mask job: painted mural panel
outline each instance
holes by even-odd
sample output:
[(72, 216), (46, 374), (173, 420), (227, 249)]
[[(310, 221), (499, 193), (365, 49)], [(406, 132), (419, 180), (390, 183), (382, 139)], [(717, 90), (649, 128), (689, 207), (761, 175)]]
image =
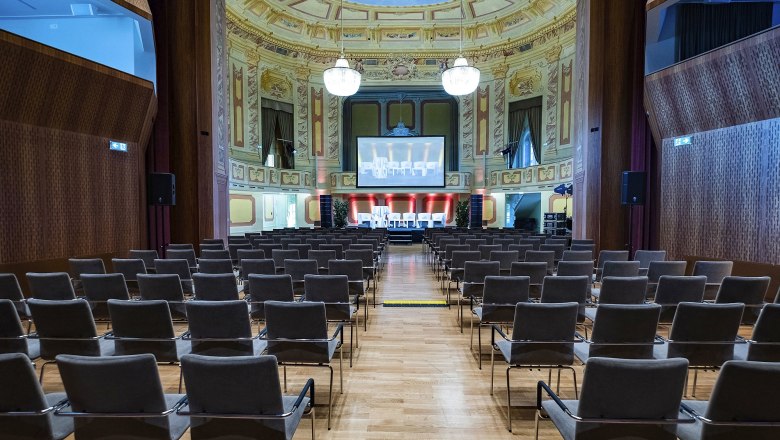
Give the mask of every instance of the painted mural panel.
[(311, 118), (312, 140), (312, 152), (313, 156), (324, 156), (325, 150), (324, 127), (324, 116), (323, 89), (319, 88), (311, 87)]
[(489, 129), (489, 117), (490, 109), (489, 104), (490, 86), (486, 85), (484, 89), (480, 88), (477, 89), (477, 132), (476, 155), (480, 156), (488, 154), (489, 146), (489, 138), (490, 134)]
[(245, 146), (244, 135), (244, 68), (233, 63), (232, 74), (232, 95), (233, 101), (232, 116), (233, 114), (232, 126), (233, 130), (232, 135), (234, 146), (243, 148)]
[(573, 58), (568, 61), (563, 63), (561, 73), (561, 84), (560, 113), (559, 120), (560, 132), (559, 141), (560, 145), (566, 145), (571, 143), (571, 114), (572, 102)]

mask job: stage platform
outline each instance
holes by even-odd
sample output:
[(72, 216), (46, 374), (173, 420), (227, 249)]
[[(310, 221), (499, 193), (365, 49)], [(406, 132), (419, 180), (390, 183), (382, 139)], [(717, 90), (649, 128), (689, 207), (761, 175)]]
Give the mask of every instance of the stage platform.
[(421, 243), (423, 238), (424, 228), (418, 228), (398, 227), (396, 228), (392, 227), (387, 229), (388, 233), (388, 241), (392, 244), (404, 244)]

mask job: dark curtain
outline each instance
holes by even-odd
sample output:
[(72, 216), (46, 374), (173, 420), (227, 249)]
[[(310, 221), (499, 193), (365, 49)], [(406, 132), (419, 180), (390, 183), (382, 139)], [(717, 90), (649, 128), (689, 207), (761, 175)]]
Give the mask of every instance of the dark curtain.
[(511, 149), (509, 164), (510, 164), (509, 168), (512, 168), (515, 160), (515, 157), (519, 149), (519, 145), (520, 137), (522, 133), (525, 121), (524, 118), (525, 114), (525, 110), (518, 110), (514, 111), (510, 111), (508, 119), (509, 137), (509, 141)]
[(541, 164), (541, 137), (542, 127), (541, 123), (542, 119), (542, 106), (536, 106), (528, 109), (527, 113), (529, 128), (536, 161)]
[(678, 8), (675, 28), (676, 36), (676, 61), (680, 61), (690, 58), (769, 28), (772, 26), (773, 2), (751, 2), (749, 3), (712, 4), (678, 4)]
[(265, 165), (267, 158), (272, 146), (274, 146), (276, 141), (275, 137), (277, 120), (277, 111), (270, 108), (261, 108), (262, 130), (261, 134), (262, 150), (262, 164)]
[(294, 168), (294, 155), (293, 151), (294, 147), (292, 143), (293, 139), (293, 117), (292, 113), (281, 111), (277, 112), (277, 127), (279, 131), (280, 138), (288, 142), (281, 142), (277, 143), (280, 157), (282, 161), (281, 164), (283, 168), (291, 169)]

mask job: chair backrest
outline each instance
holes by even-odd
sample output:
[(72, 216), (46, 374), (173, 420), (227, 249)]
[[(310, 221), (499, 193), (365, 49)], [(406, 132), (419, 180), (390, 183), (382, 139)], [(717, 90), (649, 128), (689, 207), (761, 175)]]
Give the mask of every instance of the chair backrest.
[(106, 272), (103, 260), (98, 258), (88, 259), (78, 259), (72, 258), (68, 260), (70, 269), (71, 276), (75, 279), (80, 279), (81, 274), (105, 274)]
[(608, 261), (605, 262), (599, 278), (600, 279), (607, 276), (614, 277), (635, 277), (639, 275), (639, 261)]
[(166, 250), (194, 250), (194, 248), (193, 244), (187, 243), (183, 243), (175, 244), (177, 243), (173, 243), (166, 246)]
[[(728, 361), (722, 367), (712, 391), (704, 417), (715, 422), (773, 422), (777, 424), (780, 420), (780, 414), (777, 410), (776, 400), (780, 389), (780, 363), (770, 362)], [(780, 426), (758, 427), (715, 426), (705, 424), (702, 428), (702, 439), (732, 438), (747, 439), (776, 439), (780, 433)]]
[(575, 438), (601, 439), (620, 438), (665, 439), (676, 440), (676, 425), (672, 424), (663, 425), (653, 424), (653, 420), (679, 418), (679, 410), (687, 373), (688, 363), (683, 359), (660, 360), (593, 358), (588, 360), (576, 415), (588, 419), (622, 419), (647, 420), (647, 424), (636, 423), (622, 424), (575, 423)]
[[(232, 243), (228, 245), (228, 251), (230, 259), (234, 261), (234, 262), (238, 262), (238, 250), (252, 250), (253, 246), (249, 243), (233, 244)], [(260, 249), (263, 249), (264, 251), (264, 255), (269, 255), (269, 251), (265, 251), (262, 246), (265, 245), (261, 245)], [(281, 248), (280, 244), (278, 248)]]
[(524, 262), (546, 262), (548, 274), (552, 274), (554, 269), (555, 253), (554, 251), (547, 251), (535, 250), (533, 251), (526, 251), (525, 258)]
[(641, 304), (645, 301), (648, 281), (647, 277), (643, 276), (621, 277), (609, 277), (602, 278), (599, 300), (599, 304)]
[(508, 251), (518, 251), (519, 254), (518, 261), (525, 261), (525, 255), (527, 251), (533, 250), (533, 245), (529, 244), (512, 244), (508, 246)]
[(540, 245), (539, 251), (550, 251), (554, 252), (554, 260), (561, 260), (563, 256), (563, 252), (565, 251), (565, 244), (551, 244), (545, 243), (545, 244)]
[(8, 299), (0, 299), (0, 353), (18, 353), (29, 354), (27, 341), (24, 337), (25, 333), (24, 331), (14, 303)]
[[(268, 340), (267, 353), (276, 356), (279, 362), (305, 362), (326, 363), (330, 360), (328, 343), (324, 341), (327, 337), (327, 321), (325, 304), (320, 302), (286, 302), (268, 301), (265, 305), (267, 336)], [(316, 342), (290, 341), (295, 339), (304, 340), (321, 340)], [(287, 339), (287, 341), (278, 341), (278, 339)]]
[(591, 239), (572, 239), (571, 241), (571, 245), (576, 245), (574, 244), (583, 245), (593, 245), (595, 240)]
[(129, 259), (139, 259), (143, 260), (146, 268), (155, 268), (154, 261), (159, 258), (159, 256), (156, 250), (129, 250)]
[(300, 255), (298, 250), (290, 250), (272, 249), (271, 255), (277, 269), (279, 270), (285, 267), (284, 262), (285, 260), (290, 259), (296, 260), (300, 259)]
[(166, 253), (166, 260), (186, 260), (189, 267), (197, 267), (197, 259), (194, 250), (190, 249), (169, 249)]
[[(47, 409), (49, 405), (36, 375), (34, 367), (29, 358), (23, 354), (17, 353), (0, 354), (0, 387), (3, 391), (0, 395), (0, 412), (39, 412)], [(68, 421), (63, 428), (66, 431), (55, 437), (52, 413), (40, 416), (26, 416), (18, 417), (6, 416), (0, 417), (0, 433), (10, 439), (39, 439), (54, 440), (71, 433), (73, 425), (72, 421)]]
[[(58, 366), (69, 403), (73, 411), (95, 413), (135, 413), (142, 415), (149, 413), (161, 413), (168, 409), (154, 356), (150, 354), (140, 354), (124, 356), (102, 357), (92, 357), (61, 355), (57, 357)], [(165, 438), (163, 433), (168, 433), (170, 429), (168, 419), (162, 416), (151, 418), (111, 417), (87, 418), (77, 418), (75, 422), (75, 435), (80, 438), (109, 438), (107, 433), (120, 438)]]
[(242, 259), (240, 265), (240, 278), (246, 280), (249, 275), (254, 274), (263, 274), (272, 275), (276, 273), (276, 270), (274, 260), (270, 259)]
[(199, 265), (198, 272), (202, 274), (233, 274), (233, 263), (231, 259), (207, 259), (201, 258), (199, 261)]
[[(578, 304), (574, 303), (558, 303), (554, 304), (526, 303), (521, 303), (516, 304), (513, 326), (512, 339), (516, 341), (527, 341), (531, 343), (513, 343), (511, 351), (511, 363), (521, 365), (571, 365), (573, 361), (573, 344), (577, 319)], [(543, 345), (539, 342), (551, 342)]]
[(318, 250), (323, 251), (329, 250), (330, 251), (334, 251), (336, 254), (336, 259), (339, 260), (343, 259), (343, 246), (340, 244), (321, 244)]
[(326, 306), (326, 315), (328, 320), (350, 320), (350, 314), (349, 281), (347, 275), (305, 275), (305, 301), (324, 302)]
[(650, 261), (648, 268), (648, 278), (650, 283), (657, 283), (661, 276), (667, 275), (672, 276), (684, 276), (687, 264), (687, 261)]
[(466, 240), (475, 239), (477, 238), (475, 234), (462, 234), (457, 237), (461, 245), (462, 244), (466, 244)]
[(629, 253), (628, 251), (618, 250), (601, 250), (599, 253), (598, 260), (596, 265), (597, 269), (603, 269), (605, 262), (610, 261), (628, 261)]
[(364, 267), (374, 267), (373, 251), (369, 249), (355, 249), (351, 248), (345, 252), (345, 259), (350, 260), (361, 260)]
[(716, 296), (715, 303), (729, 303), (738, 302), (743, 303), (747, 306), (743, 319), (743, 323), (748, 324), (753, 324), (756, 320), (759, 314), (771, 281), (771, 277), (750, 277), (728, 276), (723, 279)]
[(522, 244), (531, 245), (533, 248), (533, 250), (539, 250), (541, 244), (541, 240), (537, 238), (521, 238), (518, 243), (522, 245)]
[[(669, 335), (670, 342), (667, 357), (687, 357), (691, 366), (718, 366), (733, 358), (734, 345), (744, 308), (744, 304), (722, 304), (681, 302), (678, 306)], [(711, 342), (725, 342), (722, 344), (715, 344)], [(705, 342), (699, 345), (695, 342)]]
[(463, 269), (466, 262), (476, 262), (481, 260), (481, 255), (479, 251), (467, 251), (454, 251), (452, 254), (452, 259), (450, 264), (450, 268), (455, 269)]
[[(199, 245), (200, 251), (200, 256), (204, 258), (204, 252), (207, 251), (223, 251), (228, 252), (225, 248), (224, 250), (224, 244), (218, 243), (202, 243)], [(227, 254), (229, 257), (229, 253)]]
[(664, 275), (659, 278), (654, 301), (662, 306), (661, 322), (671, 322), (677, 305), (681, 302), (702, 302), (706, 283), (706, 277), (700, 276), (670, 276)]
[(558, 263), (557, 276), (592, 276), (594, 267), (593, 261), (589, 260), (577, 261), (565, 260)]
[[(184, 381), (186, 385), (189, 408), (191, 412), (203, 412), (223, 414), (252, 415), (279, 415), (285, 413), (276, 357), (265, 355), (256, 357), (240, 356), (225, 358), (213, 357), (190, 354), (182, 357), (181, 366)], [(278, 438), (286, 433), (285, 425), (286, 419), (270, 420), (253, 420), (247, 419), (191, 417), (190, 431), (193, 438), (214, 438), (215, 433), (229, 433), (237, 438)]]
[(209, 239), (203, 239), (200, 244), (207, 244), (212, 245), (216, 244), (224, 246), (224, 240), (221, 238), (213, 238)]
[(319, 246), (323, 244), (327, 244), (327, 239), (323, 238), (307, 238), (305, 242), (310, 245), (312, 250), (319, 250)]
[(96, 339), (97, 332), (91, 311), (87, 301), (80, 299), (76, 300), (54, 301), (35, 299), (28, 299), (28, 305), (35, 323), (37, 333), (40, 338), (41, 359), (53, 361), (58, 354), (75, 354), (91, 356), (99, 356), (101, 352), (99, 343)]
[(285, 259), (284, 262), (285, 274), (289, 274), (294, 282), (299, 282), (304, 281), (304, 276), (311, 274), (315, 275), (318, 274), (318, 265), (316, 260), (306, 259)]
[(6, 299), (12, 301), (20, 301), (24, 299), (22, 291), (16, 275), (12, 273), (0, 273), (0, 299)]
[(481, 297), (484, 289), (484, 281), (487, 276), (500, 276), (500, 263), (497, 261), (467, 261), (464, 263), (463, 278), (463, 286), (462, 293), (464, 297)]
[(575, 251), (589, 251), (593, 253), (595, 249), (595, 245), (593, 244), (578, 244), (574, 243), (573, 244), (574, 240), (571, 241), (573, 241), (571, 245), (570, 246), (570, 250)]
[(119, 273), (123, 275), (126, 281), (137, 281), (137, 274), (146, 274), (147, 272), (145, 262), (141, 259), (121, 259), (113, 258), (112, 263), (115, 273)]
[(495, 245), (500, 245), (502, 248), (502, 250), (509, 250), (509, 246), (513, 244), (514, 244), (514, 239), (510, 238), (494, 238), (492, 244)]
[(308, 259), (308, 254), (311, 249), (311, 245), (309, 244), (298, 244), (292, 243), (288, 245), (288, 250), (297, 250), (299, 253), (299, 258), (304, 259)]
[(483, 300), (482, 307), (483, 311), (482, 322), (512, 322), (514, 317), (515, 305), (521, 302), (527, 302), (529, 298), (530, 279), (528, 277), (514, 276), (490, 276), (484, 277)]
[(243, 259), (267, 259), (265, 252), (261, 249), (237, 249), (236, 252), (237, 260), (236, 260), (239, 265)]
[(548, 276), (544, 278), (541, 294), (541, 303), (564, 303), (575, 302), (580, 304), (578, 321), (584, 321), (585, 306), (588, 301), (588, 295), (591, 278), (586, 276)]
[(578, 262), (589, 261), (593, 266), (593, 256), (592, 251), (586, 250), (565, 250), (562, 255), (561, 260), (564, 261), (580, 261)]
[(697, 276), (702, 275), (707, 277), (707, 284), (720, 284), (725, 277), (731, 275), (733, 267), (733, 261), (695, 261), (692, 275)]
[(452, 260), (452, 256), (454, 252), (466, 252), (471, 251), (471, 247), (466, 244), (447, 244), (444, 248), (444, 260)]
[(502, 251), (503, 249), (501, 245), (494, 245), (482, 244), (484, 245), (479, 245), (477, 250), (480, 252), (481, 258), (483, 260), (491, 260), (491, 252), (496, 251)]
[(192, 275), (193, 279), (194, 289), (195, 296), (197, 300), (206, 301), (227, 301), (238, 300), (239, 297), (234, 275), (232, 273), (226, 274), (196, 273)]
[(665, 261), (666, 255), (666, 250), (637, 250), (634, 255), (634, 260), (640, 262), (640, 269), (648, 269), (651, 262), (656, 261)]
[[(108, 308), (112, 323), (112, 334), (119, 339), (114, 340), (115, 355), (143, 354), (148, 353), (153, 354), (158, 362), (178, 362), (176, 342), (172, 340), (175, 336), (170, 310), (167, 302), (162, 300), (144, 301), (137, 301), (115, 300), (108, 300)], [(170, 337), (170, 341), (161, 340)]]
[(361, 295), (365, 292), (363, 269), (362, 270), (363, 264), (361, 260), (330, 260), (328, 263), (328, 275), (346, 275), (348, 279), (350, 294), (357, 295)]
[(519, 255), (518, 251), (507, 251), (495, 250), (490, 252), (488, 260), (493, 261), (498, 261), (500, 264), (500, 270), (507, 272), (511, 270), (511, 267), (513, 263), (517, 262)]
[[(253, 341), (245, 340), (230, 340), (241, 338), (252, 338), (251, 326), (246, 302), (241, 300), (229, 301), (202, 301), (196, 300), (186, 302), (186, 308), (190, 334), (192, 338), (192, 353), (213, 356), (232, 356), (253, 355)], [(218, 340), (206, 341), (202, 339), (220, 339)]]
[(533, 285), (541, 285), (546, 277), (547, 271), (547, 262), (516, 262), (511, 265), (510, 274), (512, 276), (526, 276), (530, 278), (530, 283)]
[(331, 244), (338, 244), (342, 246), (342, 250), (344, 251), (349, 250), (353, 242), (352, 239), (348, 238), (336, 238), (331, 241)]
[(183, 302), (184, 298), (183, 291), (179, 276), (175, 274), (144, 274), (138, 276), (138, 281), (140, 296), (142, 300), (161, 300), (177, 302)]
[(463, 243), (470, 246), (470, 250), (474, 251), (478, 251), (479, 250), (479, 246), (487, 244), (485, 239), (480, 239), (474, 238), (472, 239), (468, 239)]
[(107, 319), (109, 315), (106, 301), (113, 299), (120, 300), (129, 300), (130, 298), (123, 274), (112, 273), (114, 274), (82, 274), (82, 280), (84, 293), (91, 306), (94, 319)]
[(332, 250), (310, 250), (309, 253), (309, 258), (317, 262), (317, 266), (321, 269), (327, 269), (329, 261), (336, 259), (336, 251)]
[(201, 251), (200, 260), (228, 260), (232, 261), (229, 251), (224, 249), (216, 250), (212, 250), (206, 249)]
[[(590, 357), (607, 357), (641, 359), (653, 359), (653, 345), (656, 333), (661, 307), (656, 304), (601, 304), (597, 308), (591, 335), (591, 344), (588, 344)], [(637, 345), (628, 345), (632, 343), (637, 343)]]
[(175, 274), (179, 276), (180, 280), (190, 280), (191, 278), (190, 265), (186, 259), (157, 259), (155, 262), (155, 270), (157, 274)]
[(75, 292), (69, 275), (64, 272), (57, 272), (53, 273), (27, 273), (26, 275), (30, 291), (31, 298), (45, 299), (50, 300), (64, 300), (75, 299)]
[(780, 304), (766, 304), (761, 310), (760, 314), (753, 328), (753, 334), (751, 339), (757, 343), (751, 343), (748, 348), (747, 360), (755, 361), (774, 362), (780, 362)]
[(278, 301), (294, 301), (294, 294), (292, 281), (292, 277), (288, 274), (251, 274), (248, 279), (248, 288), (249, 300), (251, 301), (250, 314), (252, 318), (261, 320), (265, 319), (264, 308), (264, 302), (269, 300)]

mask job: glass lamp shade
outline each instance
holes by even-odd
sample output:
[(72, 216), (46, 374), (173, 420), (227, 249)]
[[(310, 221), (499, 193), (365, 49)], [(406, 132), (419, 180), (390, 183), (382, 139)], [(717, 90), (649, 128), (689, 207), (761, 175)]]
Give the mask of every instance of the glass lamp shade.
[(454, 62), (453, 66), (442, 73), (442, 84), (446, 92), (451, 95), (458, 96), (470, 94), (477, 88), (480, 80), (480, 70), (474, 67), (468, 65), (467, 60), (462, 57), (458, 57)]
[(349, 67), (347, 60), (342, 56), (337, 61), (335, 66), (324, 71), (323, 77), (326, 88), (330, 94), (338, 96), (350, 96), (356, 93), (360, 86), (361, 78), (361, 74), (357, 71)]

